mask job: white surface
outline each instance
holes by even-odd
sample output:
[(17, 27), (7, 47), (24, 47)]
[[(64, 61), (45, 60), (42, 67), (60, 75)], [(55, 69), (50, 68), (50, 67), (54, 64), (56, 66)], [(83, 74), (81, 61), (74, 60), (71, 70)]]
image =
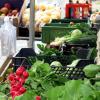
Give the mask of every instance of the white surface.
[[(28, 48), (28, 41), (26, 40), (17, 40), (17, 44), (16, 51), (17, 52), (22, 48)], [(39, 48), (38, 50), (37, 44), (44, 44), (40, 41), (35, 41), (35, 48), (34, 49), (36, 53), (39, 53)]]
[[(17, 40), (16, 43), (16, 52), (17, 52), (22, 48), (28, 48), (28, 41), (26, 40)], [(37, 48), (37, 44), (42, 44), (42, 42), (40, 41), (35, 41), (35, 49), (34, 49), (36, 53), (39, 53), (39, 49)], [(1, 41), (0, 43), (0, 59), (1, 57)]]

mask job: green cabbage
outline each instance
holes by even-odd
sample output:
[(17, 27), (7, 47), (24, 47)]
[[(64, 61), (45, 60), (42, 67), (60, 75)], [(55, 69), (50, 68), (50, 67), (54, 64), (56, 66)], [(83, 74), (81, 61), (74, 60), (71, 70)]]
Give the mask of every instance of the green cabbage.
[(56, 66), (61, 67), (63, 65), (58, 61), (54, 61), (49, 65), (52, 66)]
[(82, 32), (78, 29), (76, 29), (72, 31), (71, 36), (73, 38), (80, 38), (82, 36)]
[(95, 76), (100, 70), (100, 65), (90, 64), (91, 65), (87, 65), (83, 70), (84, 71), (86, 76), (91, 78), (95, 77)]

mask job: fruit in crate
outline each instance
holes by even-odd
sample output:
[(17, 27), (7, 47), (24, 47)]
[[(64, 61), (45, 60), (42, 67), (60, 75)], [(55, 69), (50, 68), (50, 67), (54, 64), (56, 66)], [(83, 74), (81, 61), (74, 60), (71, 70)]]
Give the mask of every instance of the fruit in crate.
[(0, 10), (1, 13), (6, 15), (9, 11), (8, 8), (4, 7), (3, 6)]
[(47, 7), (45, 4), (40, 4), (39, 6), (39, 10), (45, 11)]
[[(51, 19), (60, 19), (61, 17), (61, 12), (60, 8), (52, 5), (41, 4), (39, 5), (35, 5), (35, 11), (36, 9), (35, 14), (35, 23), (36, 23), (35, 27), (36, 29), (35, 30), (39, 32), (41, 31), (41, 27), (48, 23), (49, 23), (53, 20)], [(29, 8), (25, 9), (25, 10), (22, 16), (22, 21), (24, 25), (24, 26), (28, 26), (29, 24), (30, 15), (29, 17), (30, 13), (30, 8)]]
[(14, 9), (12, 9), (11, 5), (9, 3), (5, 3), (3, 6), (3, 7), (0, 8), (0, 16), (7, 16), (5, 15), (10, 16), (17, 16), (18, 12), (18, 8)]
[(44, 22), (42, 23), (49, 23), (50, 21), (50, 16), (46, 15), (44, 15), (41, 20), (42, 21)]

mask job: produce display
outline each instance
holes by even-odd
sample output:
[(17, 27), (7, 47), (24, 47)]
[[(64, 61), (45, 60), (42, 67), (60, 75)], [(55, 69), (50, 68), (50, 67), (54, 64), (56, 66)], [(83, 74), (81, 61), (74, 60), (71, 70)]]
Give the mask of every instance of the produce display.
[(18, 8), (14, 9), (12, 9), (11, 5), (9, 3), (5, 3), (3, 7), (1, 8), (0, 9), (0, 16), (17, 16), (18, 14)]
[[(83, 69), (87, 77), (92, 77), (90, 78), (86, 78), (83, 80), (69, 80), (64, 77), (60, 76), (57, 75), (52, 69), (49, 64), (42, 61), (37, 60), (28, 71), (25, 71), (24, 66), (20, 66), (17, 70), (15, 74), (13, 73), (8, 76), (8, 81), (7, 79), (5, 83), (1, 83), (0, 86), (0, 99), (2, 100), (6, 100), (8, 97), (8, 100), (23, 100), (27, 99), (34, 100), (55, 100), (53, 99), (58, 100), (56, 99), (63, 100), (67, 99), (70, 100), (99, 100), (100, 96), (100, 65), (98, 65), (92, 64), (87, 66)], [(20, 77), (24, 79), (20, 81), (17, 80), (20, 80)], [(21, 82), (25, 79), (27, 79), (27, 80), (23, 82), (25, 83)], [(10, 84), (14, 81), (17, 81), (12, 84)], [(20, 89), (18, 88), (19, 86), (20, 88)], [(11, 98), (14, 97), (14, 99)], [(74, 97), (75, 99), (72, 98)], [(61, 67), (60, 65), (59, 67)], [(94, 69), (95, 67), (95, 71)], [(97, 70), (98, 68), (98, 72)], [(73, 93), (73, 97), (72, 95)], [(10, 95), (7, 95), (8, 94)]]
[[(89, 64), (89, 65), (83, 67), (83, 72), (81, 72), (81, 75), (82, 76), (84, 72), (84, 76), (83, 77), (76, 80), (70, 80), (70, 78), (66, 78), (69, 76), (73, 74), (74, 74), (75, 77), (75, 74), (79, 75), (79, 73), (77, 74), (76, 72), (72, 74), (73, 70), (76, 70), (77, 64), (80, 60), (76, 56), (74, 60), (71, 58), (71, 54), (74, 55), (72, 54), (76, 55), (76, 48), (79, 49), (80, 47), (80, 45), (73, 45), (77, 47), (74, 48), (71, 48), (69, 56), (70, 56), (71, 60), (72, 63), (68, 65), (66, 63), (66, 67), (68, 67), (68, 73), (66, 73), (65, 66), (64, 68), (63, 63), (56, 59), (51, 62), (49, 60), (48, 64), (45, 59), (43, 60), (44, 59), (39, 60), (38, 58), (33, 59), (33, 57), (29, 57), (28, 60), (30, 62), (31, 68), (29, 69), (24, 69), (28, 67), (26, 65), (22, 66), (23, 65), (19, 66), (15, 72), (11, 72), (11, 74), (9, 74), (7, 79), (6, 79), (0, 83), (0, 99), (3, 100), (3, 99), (6, 100), (8, 97), (8, 100), (29, 100), (27, 99), (34, 100), (68, 100), (66, 99), (71, 100), (99, 100), (100, 94), (100, 65), (93, 64)], [(48, 59), (48, 57), (52, 56), (54, 57), (58, 55), (60, 56), (62, 55), (63, 57), (63, 50), (62, 52), (54, 48), (50, 48), (50, 47), (38, 44), (38, 48), (41, 50), (40, 54), (37, 55), (40, 56), (46, 56), (46, 59)], [(93, 56), (95, 52), (93, 48), (92, 60), (93, 59), (97, 56)], [(84, 45), (83, 44), (81, 48), (89, 48), (88, 46)], [(73, 96), (74, 96), (75, 99), (73, 99)], [(80, 30), (79, 33), (81, 33)], [(74, 47), (71, 45), (70, 45), (70, 46)], [(55, 68), (53, 67), (54, 65), (55, 67)], [(85, 78), (84, 79), (84, 80), (81, 79)], [(59, 72), (60, 70), (60, 74)]]
[[(42, 42), (49, 44), (51, 43), (49, 42), (57, 41), (57, 44), (61, 44), (61, 40), (62, 42), (64, 41), (69, 42), (73, 42), (73, 43), (77, 41), (77, 42), (79, 41), (79, 43), (80, 43), (84, 41), (88, 41), (88, 42), (92, 40), (94, 40), (94, 44), (95, 42), (96, 44), (95, 40), (96, 42), (95, 36), (96, 38), (96, 32), (97, 34), (96, 30), (93, 30), (89, 25), (89, 24), (83, 22), (79, 23), (79, 22), (77, 23), (70, 21), (70, 23), (65, 23), (61, 22), (63, 23), (55, 22), (57, 23), (52, 23), (48, 24), (43, 27), (42, 28)], [(77, 33), (78, 35), (80, 30), (81, 32), (80, 37), (77, 36)], [(76, 34), (71, 34), (74, 33)], [(78, 34), (77, 32), (78, 30)], [(93, 38), (94, 36), (94, 39)], [(80, 42), (79, 40), (80, 39)]]
[(90, 40), (91, 42), (91, 43), (95, 44), (96, 42), (96, 31), (90, 29), (90, 26), (86, 23), (87, 24), (83, 23), (77, 23), (75, 24), (72, 22), (71, 21), (68, 27), (71, 28), (76, 27), (76, 29), (75, 29), (70, 32), (66, 34), (64, 35), (66, 36), (60, 37), (56, 37), (55, 40), (50, 43), (51, 47), (52, 45), (56, 46), (59, 46), (63, 44), (64, 42), (71, 43), (79, 43), (80, 45), (81, 42), (84, 43), (87, 41), (86, 45), (87, 43), (88, 45)]
[[(40, 4), (41, 5), (36, 5), (35, 8), (36, 9), (35, 14), (36, 15), (35, 18), (35, 31), (40, 32), (41, 32), (41, 27), (48, 23), (49, 23), (53, 20), (51, 19), (60, 19), (61, 17), (61, 12), (60, 8), (52, 5)], [(25, 11), (23, 13), (22, 17), (22, 21), (24, 26), (28, 26), (29, 25), (30, 13), (30, 8), (29, 8), (25, 9)]]
[[(96, 35), (97, 35), (95, 31), (91, 29), (89, 25), (85, 23), (78, 23), (76, 24), (72, 22), (66, 27), (72, 28), (70, 27), (77, 27), (74, 29), (66, 35), (62, 37), (56, 37), (54, 41), (47, 45), (42, 45), (38, 44), (37, 46), (40, 50), (40, 53), (33, 56), (29, 56), (28, 59), (27, 57), (29, 65), (23, 65), (19, 66), (15, 72), (10, 72), (12, 73), (5, 76), (8, 78), (4, 78), (4, 79), (0, 84), (0, 99), (3, 100), (7, 100), (5, 99), (12, 100), (59, 100), (99, 100), (100, 96), (100, 65), (98, 65), (94, 64), (94, 60), (96, 57), (97, 52), (96, 48), (96, 44), (91, 46), (90, 44), (96, 43)], [(81, 60), (85, 62), (83, 63), (79, 65), (79, 64)], [(80, 49), (84, 51), (81, 53)], [(82, 42), (83, 43), (79, 44), (81, 40)], [(90, 42), (86, 42), (87, 39)]]
[[(41, 32), (45, 33), (44, 38), (45, 39), (49, 41), (50, 42), (44, 42), (48, 44), (37, 44), (37, 46), (40, 52), (37, 55), (32, 48), (25, 48), (20, 50), (18, 54), (17, 54), (12, 58), (12, 62), (10, 63), (9, 67), (2, 78), (0, 76), (0, 100), (100, 100), (100, 65), (96, 65), (97, 50), (96, 46), (97, 36), (97, 30), (96, 30), (92, 27), (91, 27), (90, 23), (82, 22), (78, 22), (78, 20), (75, 22), (70, 20), (70, 22), (65, 22), (61, 20), (61, 21), (56, 22), (56, 19), (61, 19), (61, 10), (59, 6), (48, 4), (41, 4), (37, 5), (36, 3), (35, 8), (35, 32)], [(18, 9), (12, 9), (11, 5), (9, 3), (5, 3), (3, 7), (1, 8), (0, 9), (0, 15), (3, 16), (17, 16), (18, 14)], [(30, 14), (30, 8), (26, 8), (22, 14), (22, 21), (21, 25), (25, 28), (29, 26)], [(91, 22), (94, 23), (99, 23), (100, 21), (100, 12), (95, 12), (97, 13), (92, 14), (90, 18)], [(78, 1), (82, 2), (85, 0), (80, 0)], [(55, 19), (54, 22), (51, 20)], [(72, 0), (75, 1), (76, 3), (76, 0)], [(43, 33), (42, 36), (43, 38)]]

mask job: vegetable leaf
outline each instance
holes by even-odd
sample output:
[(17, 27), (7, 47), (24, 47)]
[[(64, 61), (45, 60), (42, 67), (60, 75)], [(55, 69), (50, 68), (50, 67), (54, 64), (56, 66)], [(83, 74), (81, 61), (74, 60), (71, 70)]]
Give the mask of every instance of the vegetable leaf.
[(15, 100), (35, 100), (35, 95), (33, 91), (27, 91), (27, 92), (20, 96), (15, 97)]

